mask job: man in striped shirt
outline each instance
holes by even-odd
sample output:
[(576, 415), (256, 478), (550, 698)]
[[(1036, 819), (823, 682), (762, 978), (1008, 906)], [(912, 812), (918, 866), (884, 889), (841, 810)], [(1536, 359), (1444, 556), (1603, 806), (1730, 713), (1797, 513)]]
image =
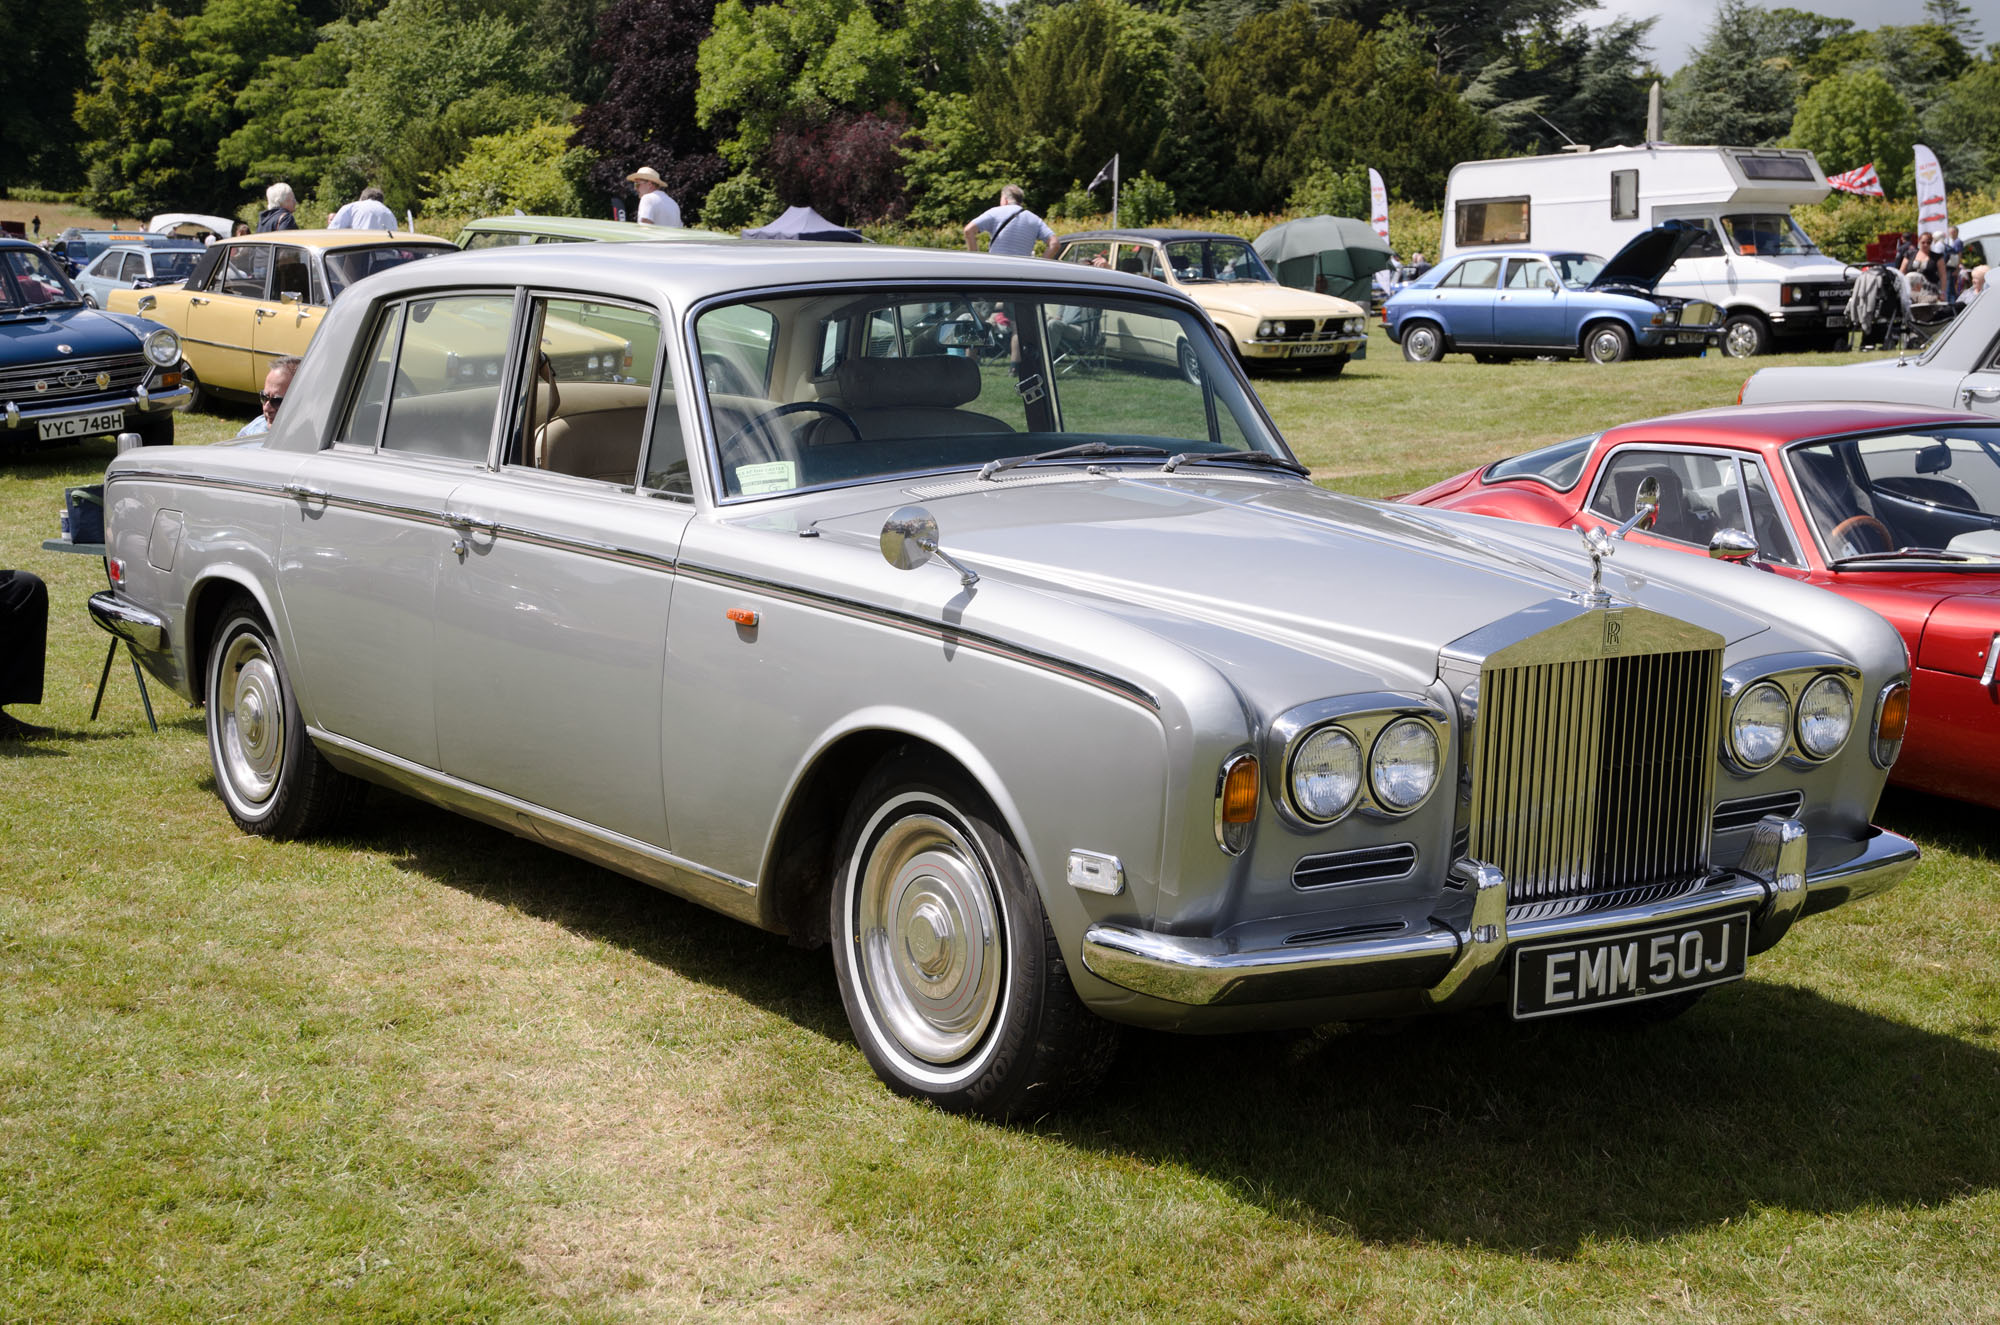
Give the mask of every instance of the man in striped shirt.
[[(990, 234), (988, 252), (993, 255), (1010, 256), (1033, 256), (1037, 241), (1053, 246), (1054, 233), (1038, 216), (1025, 208), (1023, 189), (1011, 183), (1003, 188), (998, 206), (989, 209), (965, 225), (963, 232), (967, 250), (978, 252), (977, 237), (982, 231)], [(1045, 256), (1053, 256), (1052, 248)]]

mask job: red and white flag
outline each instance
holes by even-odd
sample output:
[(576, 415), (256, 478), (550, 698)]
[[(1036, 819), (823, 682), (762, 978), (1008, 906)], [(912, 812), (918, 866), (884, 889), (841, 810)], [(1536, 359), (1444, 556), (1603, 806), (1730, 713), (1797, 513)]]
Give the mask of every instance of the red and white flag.
[(1833, 188), (1859, 195), (1881, 197), (1885, 196), (1872, 162), (1853, 170), (1828, 177), (1828, 182)]

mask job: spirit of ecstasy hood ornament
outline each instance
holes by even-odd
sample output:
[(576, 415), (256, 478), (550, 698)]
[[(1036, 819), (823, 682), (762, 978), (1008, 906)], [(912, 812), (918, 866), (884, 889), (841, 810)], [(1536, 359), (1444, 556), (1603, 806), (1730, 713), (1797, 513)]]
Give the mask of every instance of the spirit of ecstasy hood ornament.
[(1637, 489), (1634, 513), (1613, 533), (1601, 528), (1575, 524), (1571, 527), (1579, 534), (1592, 560), (1592, 578), (1589, 591), (1580, 598), (1587, 607), (1605, 608), (1610, 606), (1612, 597), (1602, 588), (1601, 579), (1605, 559), (1613, 555), (1617, 544), (1635, 529), (1652, 529), (1657, 517), (1660, 489), (1657, 478), (1649, 476), (1642, 480)]

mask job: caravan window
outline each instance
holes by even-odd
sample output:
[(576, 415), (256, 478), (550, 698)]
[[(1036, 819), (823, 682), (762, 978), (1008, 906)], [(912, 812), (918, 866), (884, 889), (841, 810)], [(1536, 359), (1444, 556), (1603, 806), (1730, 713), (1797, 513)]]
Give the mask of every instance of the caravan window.
[(1815, 178), (1811, 165), (1802, 157), (1739, 155), (1737, 160), (1746, 178), (1753, 180), (1784, 180), (1814, 182)]
[(1528, 242), (1530, 234), (1530, 206), (1528, 197), (1462, 200), (1456, 206), (1455, 233), (1457, 246), (1517, 244)]
[(1638, 195), (1638, 169), (1611, 171), (1611, 216), (1613, 220), (1636, 220), (1639, 214)]

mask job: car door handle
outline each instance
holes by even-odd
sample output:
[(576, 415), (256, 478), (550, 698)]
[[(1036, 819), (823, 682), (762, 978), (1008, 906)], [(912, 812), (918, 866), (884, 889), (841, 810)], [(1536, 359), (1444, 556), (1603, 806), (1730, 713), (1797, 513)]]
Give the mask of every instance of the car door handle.
[(327, 491), (312, 485), (296, 481), (283, 484), (283, 491), (288, 495), (305, 502), (326, 500), (329, 495)]
[(207, 299), (196, 296), (190, 298), (190, 305), (205, 305), (211, 302)]
[(1981, 688), (1991, 688), (1995, 677), (1996, 666), (2000, 666), (2000, 633), (1996, 633), (1990, 643), (1980, 681)]
[(478, 532), (491, 535), (497, 534), (499, 525), (495, 521), (458, 512), (446, 511), (441, 514), (444, 522), (451, 526), (465, 529), (470, 532)]
[(2000, 401), (2000, 387), (1981, 388), (1969, 387), (1963, 389), (1962, 398), (1964, 405), (1968, 407), (1975, 403), (1990, 404)]
[(268, 317), (277, 315), (275, 310), (260, 307), (255, 310), (256, 319), (262, 320)]

